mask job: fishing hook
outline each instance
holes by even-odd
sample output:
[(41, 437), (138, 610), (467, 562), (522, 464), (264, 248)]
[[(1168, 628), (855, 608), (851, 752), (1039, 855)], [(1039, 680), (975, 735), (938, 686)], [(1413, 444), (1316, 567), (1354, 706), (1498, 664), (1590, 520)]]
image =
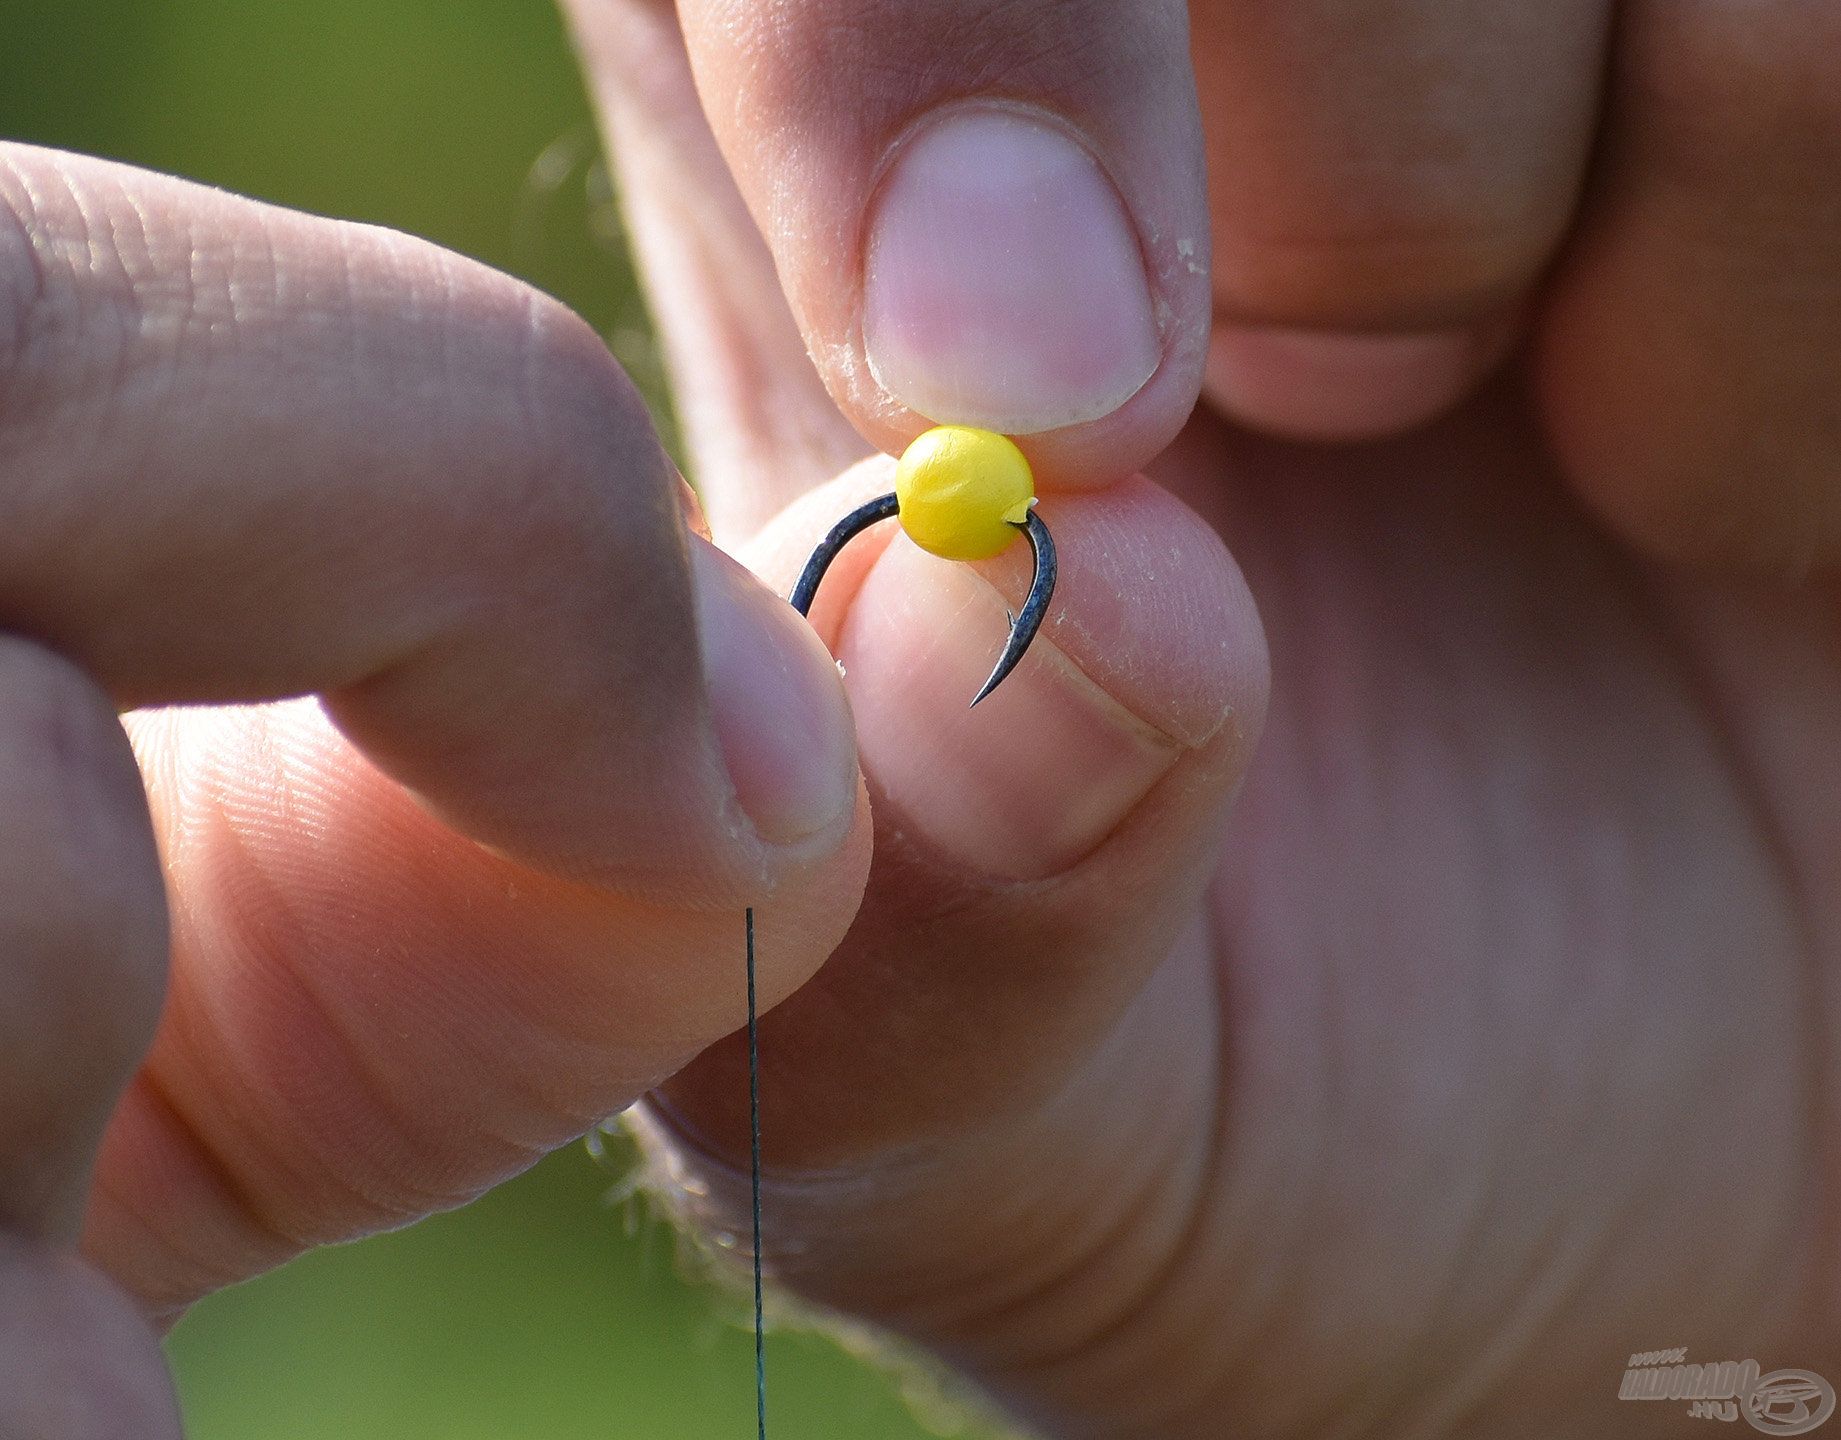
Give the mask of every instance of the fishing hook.
[(1033, 577), (1025, 602), (1013, 619), (1007, 640), (991, 674), (970, 703), (973, 707), (993, 692), (1021, 660), (1046, 617), (1058, 575), (1058, 555), (1048, 528), (1034, 510), (1033, 479), (1021, 453), (1008, 438), (972, 427), (943, 426), (926, 432), (907, 449), (897, 467), (897, 490), (867, 502), (837, 522), (812, 551), (789, 598), (801, 615), (808, 615), (826, 571), (852, 539), (878, 522), (897, 517), (912, 540), (931, 553), (959, 561), (986, 558), (1001, 552), (1020, 533), (1029, 541), (1034, 559)]
[[(1046, 618), (1058, 575), (1057, 549), (1045, 524), (1034, 511), (1033, 476), (1015, 442), (993, 432), (962, 426), (940, 426), (926, 432), (907, 448), (897, 465), (896, 490), (865, 503), (836, 523), (813, 550), (789, 598), (794, 609), (808, 617), (825, 573), (852, 539), (879, 522), (895, 517), (918, 546), (943, 558), (968, 561), (993, 557), (1013, 543), (1019, 531), (1029, 540), (1034, 558), (1033, 577), (1025, 603), (1013, 620), (997, 664), (970, 704), (976, 707), (1015, 669)], [(757, 1438), (767, 1440), (767, 1410), (763, 1296), (763, 1241), (760, 1042), (756, 994), (755, 915), (750, 907), (745, 920), (746, 1038), (750, 1132), (751, 1215)]]

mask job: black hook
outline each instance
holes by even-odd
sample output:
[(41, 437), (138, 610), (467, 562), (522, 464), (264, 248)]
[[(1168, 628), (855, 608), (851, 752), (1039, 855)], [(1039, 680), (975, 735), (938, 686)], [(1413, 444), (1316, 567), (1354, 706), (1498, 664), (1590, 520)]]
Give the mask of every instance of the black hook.
[[(1005, 645), (993, 671), (971, 702), (974, 707), (1006, 678), (1022, 658), (1046, 617), (1058, 574), (1058, 562), (1054, 543), (1046, 526), (1032, 509), (1024, 522), (1010, 522), (1029, 539), (1034, 558), (1034, 574), (1022, 611), (1015, 616)], [(790, 596), (790, 602), (801, 615), (808, 615), (824, 574), (846, 545), (868, 527), (898, 515), (898, 497), (893, 492), (867, 502), (834, 525), (812, 552)]]

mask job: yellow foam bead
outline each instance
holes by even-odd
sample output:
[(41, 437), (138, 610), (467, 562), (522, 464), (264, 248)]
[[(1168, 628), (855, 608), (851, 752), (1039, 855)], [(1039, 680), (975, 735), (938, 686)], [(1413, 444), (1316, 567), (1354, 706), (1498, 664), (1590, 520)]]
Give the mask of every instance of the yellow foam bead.
[(1033, 476), (1026, 458), (1010, 439), (994, 432), (969, 426), (943, 425), (925, 432), (909, 445), (898, 462), (896, 477), (899, 523), (920, 548), (946, 559), (966, 561), (984, 559), (1001, 553), (1020, 534), (1014, 527), (1025, 521), (1034, 499)]

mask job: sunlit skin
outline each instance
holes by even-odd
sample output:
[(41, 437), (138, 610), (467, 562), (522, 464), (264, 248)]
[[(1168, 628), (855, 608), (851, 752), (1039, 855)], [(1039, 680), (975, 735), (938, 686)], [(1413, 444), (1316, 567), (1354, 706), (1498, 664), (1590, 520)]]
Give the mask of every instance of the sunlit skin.
[[(298, 217), (99, 163), (5, 151), (0, 232), (0, 902), (0, 1432), (175, 1436), (154, 1334), (200, 1295), (300, 1251), (463, 1201), (630, 1102), (689, 1224), (746, 1232), (746, 1089), (734, 955), (744, 905), (760, 917), (769, 1269), (790, 1290), (911, 1338), (1049, 1435), (1117, 1440), (1316, 1436), (1677, 1436), (1682, 1410), (1615, 1399), (1624, 1360), (1656, 1347), (1841, 1377), (1836, 1220), (1841, 644), (1833, 569), (1841, 503), (1838, 15), (1821, 4), (1247, 6), (1162, 4), (684, 0), (680, 17), (636, 0), (573, 5), (685, 417), (703, 504), (690, 503), (606, 350), (552, 301), (414, 241)], [(944, 395), (970, 376), (1031, 461), (1063, 563), (1053, 614), (1022, 667), (968, 712), (1027, 577), (1026, 546), (974, 564), (933, 558), (885, 526), (842, 556), (806, 628), (777, 597), (833, 520), (894, 485), (895, 454), (934, 422), (887, 387)], [(929, 207), (888, 166), (955, 143), (1069, 193), (1112, 185), (1146, 268), (1139, 295), (1088, 297), (993, 244), (986, 304), (1035, 305), (1056, 342), (1149, 297), (1157, 344), (1024, 354), (996, 380), (982, 351), (942, 378), (916, 367), (953, 336), (931, 253), (1004, 198), (974, 188)], [(1121, 247), (1082, 259), (1057, 211), (1036, 227), (1035, 263), (1117, 274)], [(945, 235), (882, 236), (874, 307), (861, 248), (885, 204)], [(115, 707), (283, 700), (133, 716), (130, 756)]]

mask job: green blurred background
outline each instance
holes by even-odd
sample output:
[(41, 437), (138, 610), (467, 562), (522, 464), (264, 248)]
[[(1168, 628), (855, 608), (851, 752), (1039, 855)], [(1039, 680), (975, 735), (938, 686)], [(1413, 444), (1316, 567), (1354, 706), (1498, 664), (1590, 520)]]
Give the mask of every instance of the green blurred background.
[[(0, 0), (0, 135), (107, 155), (318, 212), (381, 222), (429, 237), (514, 272), (564, 298), (599, 327), (663, 412), (655, 358), (622, 249), (589, 114), (561, 24), (547, 0)], [(631, 1201), (611, 1202), (624, 1162), (618, 1153), (599, 1163), (577, 1145), (468, 1209), (392, 1235), (315, 1255), (200, 1305), (169, 1344), (195, 1440), (483, 1440), (487, 1438), (700, 1440), (753, 1435), (752, 1352), (736, 1301), (684, 1283), (672, 1234)], [(773, 1435), (804, 1440), (908, 1440), (953, 1428), (936, 1415), (925, 1430), (885, 1379), (814, 1335), (778, 1334), (769, 1340)]]

